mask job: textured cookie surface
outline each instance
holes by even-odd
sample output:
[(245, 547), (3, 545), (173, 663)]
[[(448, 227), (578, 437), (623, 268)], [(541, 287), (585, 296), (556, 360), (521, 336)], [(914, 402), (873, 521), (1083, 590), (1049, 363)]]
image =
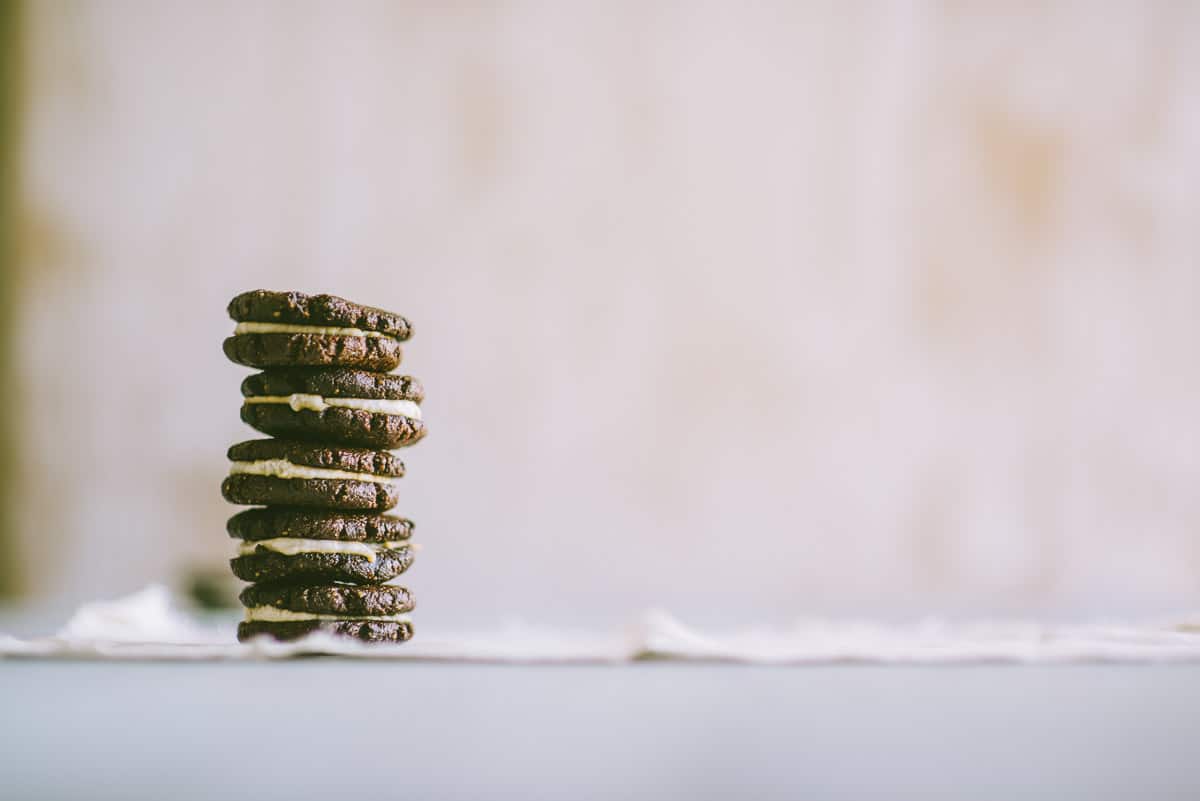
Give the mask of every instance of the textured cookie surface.
[(399, 340), (409, 339), (412, 332), (411, 323), (399, 314), (360, 304), (329, 294), (308, 295), (300, 292), (285, 291), (254, 290), (238, 294), (228, 305), (229, 317), (238, 322), (264, 322), (314, 326), (354, 328), (382, 333)]
[(221, 488), (223, 497), (229, 502), (240, 505), (263, 506), (277, 505), (336, 510), (384, 512), (393, 508), (399, 502), (399, 491), (394, 482), (384, 484), (364, 481), (327, 479), (284, 479), (266, 476), (238, 474), (225, 477)]
[(366, 337), (308, 333), (243, 333), (231, 336), (224, 340), (223, 351), (230, 360), (239, 364), (259, 368), (302, 366), (323, 367), (348, 367), (383, 372), (394, 370), (401, 364), (402, 350), (399, 341), (385, 337)]
[(291, 611), (344, 616), (381, 616), (408, 613), (416, 607), (410, 590), (399, 586), (358, 586), (339, 584), (256, 584), (245, 588), (238, 597), (246, 607), (270, 606)]
[(407, 519), (388, 515), (326, 511), (277, 506), (264, 508), (247, 509), (231, 517), (227, 523), (227, 530), (231, 537), (252, 541), (283, 537), (363, 542), (395, 542), (410, 539), (415, 525)]
[(285, 396), (297, 393), (316, 395), (325, 397), (400, 400), (409, 400), (419, 403), (425, 399), (423, 385), (415, 377), (349, 369), (277, 368), (250, 375), (243, 380), (240, 391), (245, 396)]
[(229, 460), (235, 462), (253, 462), (282, 460), (298, 466), (369, 474), (390, 477), (403, 477), (405, 470), (403, 462), (394, 455), (385, 451), (358, 447), (336, 446), (321, 446), (310, 443), (278, 439), (260, 439), (241, 442), (231, 446), (227, 452)]
[(259, 546), (254, 553), (236, 556), (230, 562), (232, 572), (240, 579), (251, 582), (328, 581), (361, 582), (367, 584), (381, 584), (399, 576), (412, 564), (415, 550), (409, 545), (402, 544), (393, 549), (380, 549), (371, 560), (359, 554), (305, 552), (292, 555), (278, 553)]
[(238, 625), (238, 641), (247, 641), (261, 635), (266, 635), (282, 641), (296, 640), (318, 631), (351, 638), (368, 643), (400, 643), (411, 639), (414, 630), (410, 622), (380, 621), (346, 619), (285, 622), (244, 621)]

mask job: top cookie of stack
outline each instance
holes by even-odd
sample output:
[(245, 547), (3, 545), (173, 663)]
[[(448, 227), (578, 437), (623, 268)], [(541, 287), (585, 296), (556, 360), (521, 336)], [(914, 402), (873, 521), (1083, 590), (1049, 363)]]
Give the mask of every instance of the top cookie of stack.
[(242, 419), (257, 430), (275, 436), (389, 450), (414, 443), (426, 435), (419, 405), (425, 396), (420, 382), (409, 376), (386, 375), (401, 364), (401, 343), (412, 335), (411, 323), (398, 314), (356, 304), (334, 296), (257, 290), (237, 295), (228, 306), (229, 315), (236, 323), (234, 335), (224, 340), (223, 351), (233, 362), (265, 370), (244, 380), (241, 387), (243, 396)]
[(398, 314), (360, 305), (332, 295), (309, 296), (302, 293), (255, 290), (238, 295), (229, 304), (228, 313), (237, 324), (234, 335), (224, 341), (224, 351), (231, 360), (252, 367), (303, 366), (325, 367), (336, 366), (386, 372), (396, 369), (401, 361), (401, 343), (411, 336), (411, 324)]

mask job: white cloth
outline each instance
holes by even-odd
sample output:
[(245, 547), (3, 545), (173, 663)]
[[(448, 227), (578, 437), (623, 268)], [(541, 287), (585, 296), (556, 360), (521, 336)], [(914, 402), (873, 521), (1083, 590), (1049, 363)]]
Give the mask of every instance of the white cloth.
[(369, 645), (320, 633), (289, 644), (264, 639), (246, 644), (235, 642), (232, 624), (206, 624), (174, 607), (165, 587), (154, 585), (119, 600), (83, 604), (55, 636), (25, 640), (0, 634), (0, 658), (197, 659), (269, 659), (318, 654), (378, 659), (535, 663), (621, 663), (644, 659), (698, 660), (766, 664), (870, 663), (1073, 662), (1096, 661), (1143, 662), (1200, 661), (1200, 617), (1144, 624), (1051, 625), (1026, 622), (984, 622), (954, 625), (931, 620), (908, 626), (889, 626), (876, 623), (803, 620), (785, 629), (750, 629), (728, 634), (700, 633), (662, 611), (648, 611), (623, 633), (593, 634), (515, 625), (486, 633), (422, 634), (404, 645)]

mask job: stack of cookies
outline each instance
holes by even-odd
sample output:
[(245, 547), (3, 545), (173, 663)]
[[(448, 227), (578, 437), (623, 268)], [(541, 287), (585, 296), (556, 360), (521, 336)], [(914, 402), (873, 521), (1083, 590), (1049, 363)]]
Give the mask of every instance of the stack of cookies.
[(242, 541), (231, 566), (236, 577), (254, 583), (240, 594), (247, 613), (237, 632), (241, 641), (263, 634), (288, 641), (319, 630), (373, 642), (403, 642), (413, 635), (408, 615), (415, 603), (406, 588), (388, 584), (408, 568), (413, 558), (412, 521), (385, 514), (398, 503), (398, 481), (405, 467), (391, 450), (415, 443), (425, 435), (420, 409), (424, 389), (414, 378), (390, 374), (401, 363), (401, 343), (411, 336), (411, 326), (402, 316), (332, 296), (258, 290), (235, 296), (227, 310), (236, 324), (234, 335), (224, 340), (224, 353), (234, 362), (263, 370), (243, 380), (241, 419), (272, 438), (244, 441), (229, 448), (230, 470), (221, 492), (230, 503), (256, 506), (232, 516), (227, 525), (229, 535)]

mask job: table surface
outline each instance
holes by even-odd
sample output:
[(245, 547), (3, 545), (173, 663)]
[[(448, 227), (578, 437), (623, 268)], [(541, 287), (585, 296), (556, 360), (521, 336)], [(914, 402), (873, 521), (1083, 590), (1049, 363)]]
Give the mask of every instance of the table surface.
[(861, 666), (782, 668), (649, 663), (620, 666), (509, 666), (424, 663), (371, 663), (314, 657), (281, 663), (124, 663), (0, 660), (0, 799), (218, 799), (224, 796), (299, 800), (369, 794), (371, 798), (460, 799), (722, 798), (813, 799), (1155, 799), (1200, 799), (1200, 773), (1192, 763), (1200, 741), (1200, 668), (1194, 665), (901, 667)]

